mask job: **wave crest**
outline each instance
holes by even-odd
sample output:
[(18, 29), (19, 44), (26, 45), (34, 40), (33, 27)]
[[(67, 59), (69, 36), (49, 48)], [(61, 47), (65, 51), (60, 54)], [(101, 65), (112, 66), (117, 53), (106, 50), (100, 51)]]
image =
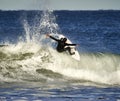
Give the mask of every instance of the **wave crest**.
[(41, 83), (41, 79), (47, 80), (50, 79), (54, 80), (55, 79), (67, 80), (67, 81), (71, 80), (72, 81), (87, 81), (99, 83), (104, 84), (108, 84), (112, 85), (115, 84), (119, 85), (120, 83), (120, 65), (119, 61), (120, 57), (119, 55), (111, 54), (106, 54), (100, 53), (96, 54), (92, 53), (80, 53), (81, 59), (79, 62), (75, 60), (68, 55), (64, 53), (57, 53), (57, 51), (52, 48), (48, 46), (46, 47), (41, 45), (24, 43), (13, 46), (5, 46), (0, 48), (0, 74), (0, 79), (4, 81), (5, 80), (9, 81), (10, 80), (31, 81), (40, 81)]

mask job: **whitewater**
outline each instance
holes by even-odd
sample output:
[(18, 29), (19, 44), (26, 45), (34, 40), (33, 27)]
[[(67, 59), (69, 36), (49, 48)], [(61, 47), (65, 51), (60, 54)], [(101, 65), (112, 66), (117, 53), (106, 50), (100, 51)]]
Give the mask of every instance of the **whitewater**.
[[(47, 75), (53, 75), (51, 74), (49, 74), (48, 70), (52, 71), (53, 74), (56, 73), (57, 73), (70, 79), (73, 80), (87, 81), (102, 84), (119, 85), (120, 83), (120, 69), (119, 71), (120, 66), (119, 62), (120, 56), (119, 56), (112, 54), (107, 54), (99, 53), (95, 54), (91, 53), (91, 54), (84, 53), (82, 54), (80, 53), (81, 60), (79, 61), (77, 61), (73, 59), (68, 55), (67, 54), (63, 54), (57, 53), (58, 52), (54, 49), (52, 49), (48, 44), (47, 47), (34, 43), (18, 43), (17, 45), (13, 45), (5, 46), (0, 48), (0, 58), (1, 62), (0, 64), (1, 68), (1, 72), (0, 77), (2, 81), (6, 80), (8, 81), (12, 79), (13, 80), (23, 80), (24, 82), (24, 79), (29, 81), (31, 78), (33, 81), (38, 79), (38, 80), (45, 76), (46, 74), (43, 74), (39, 71), (42, 71), (43, 68), (48, 74)], [(46, 81), (49, 77), (46, 76)], [(53, 78), (50, 79), (54, 79), (54, 76)], [(63, 79), (65, 78), (60, 78)]]

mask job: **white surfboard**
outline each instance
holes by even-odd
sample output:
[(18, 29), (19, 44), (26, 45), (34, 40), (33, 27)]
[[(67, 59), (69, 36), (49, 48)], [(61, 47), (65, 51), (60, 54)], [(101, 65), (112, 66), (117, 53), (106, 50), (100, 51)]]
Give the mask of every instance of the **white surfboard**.
[[(79, 61), (80, 61), (80, 57), (79, 53), (76, 49), (76, 46), (68, 46), (70, 47), (72, 52), (75, 52), (75, 54), (71, 55), (70, 56), (75, 59)], [(67, 42), (68, 44), (72, 44), (72, 43), (68, 38), (61, 34), (58, 35), (59, 39), (62, 38), (67, 38)], [(68, 47), (67, 45), (66, 47)]]

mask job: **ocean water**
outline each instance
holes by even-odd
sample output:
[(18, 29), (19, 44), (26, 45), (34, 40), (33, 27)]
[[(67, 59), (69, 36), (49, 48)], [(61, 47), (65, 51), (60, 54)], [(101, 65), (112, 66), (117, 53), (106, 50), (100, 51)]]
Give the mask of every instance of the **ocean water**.
[[(120, 101), (120, 39), (120, 10), (114, 10), (86, 11), (49, 11), (0, 11), (0, 101)], [(69, 55), (65, 53), (59, 53), (55, 50), (56, 42), (46, 37), (46, 33), (50, 33), (54, 36), (61, 34), (65, 35), (68, 38), (74, 43), (80, 44), (76, 47), (79, 52), (80, 57), (80, 61), (75, 60)]]

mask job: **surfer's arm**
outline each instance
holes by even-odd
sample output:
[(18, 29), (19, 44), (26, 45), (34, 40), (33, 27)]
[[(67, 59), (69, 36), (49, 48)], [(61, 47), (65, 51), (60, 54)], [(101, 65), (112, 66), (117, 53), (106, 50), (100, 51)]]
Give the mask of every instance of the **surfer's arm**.
[(78, 44), (70, 44), (66, 43), (67, 46), (76, 46)]
[(47, 36), (56, 41), (60, 41), (59, 40), (52, 36), (48, 34), (47, 35)]

